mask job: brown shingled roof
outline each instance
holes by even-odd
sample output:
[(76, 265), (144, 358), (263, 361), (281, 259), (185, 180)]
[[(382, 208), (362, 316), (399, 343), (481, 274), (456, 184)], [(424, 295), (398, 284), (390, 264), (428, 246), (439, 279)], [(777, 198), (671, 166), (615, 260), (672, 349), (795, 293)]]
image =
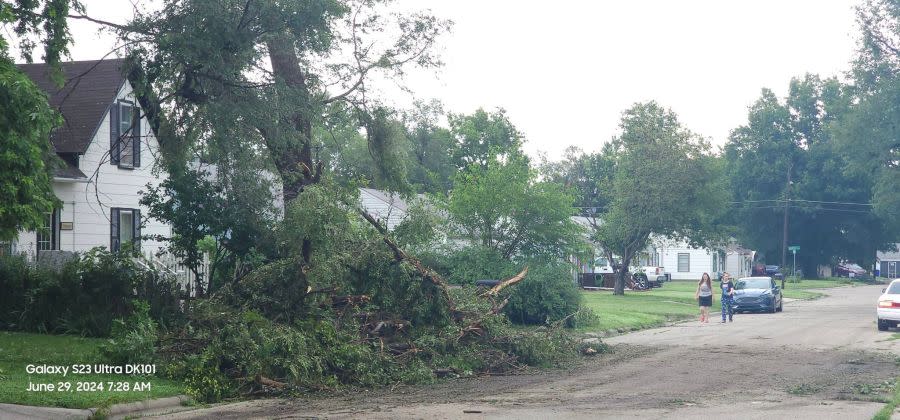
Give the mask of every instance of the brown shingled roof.
[(62, 126), (55, 129), (51, 135), (51, 140), (57, 153), (85, 153), (98, 127), (125, 80), (121, 70), (124, 59), (107, 59), (102, 60), (66, 62), (61, 64), (65, 82), (62, 88), (57, 87), (48, 77), (48, 66), (42, 63), (28, 64), (18, 64), (19, 69), (29, 76), (39, 87), (48, 93), (50, 105), (61, 113), (65, 121)]

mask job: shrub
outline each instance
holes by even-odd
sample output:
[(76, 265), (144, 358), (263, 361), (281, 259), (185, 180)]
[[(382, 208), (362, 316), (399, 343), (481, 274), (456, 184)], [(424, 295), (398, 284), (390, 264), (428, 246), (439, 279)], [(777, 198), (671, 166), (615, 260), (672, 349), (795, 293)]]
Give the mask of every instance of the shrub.
[(100, 351), (106, 361), (116, 365), (153, 363), (155, 359), (155, 347), (157, 340), (157, 325), (150, 316), (150, 305), (143, 301), (137, 301), (133, 303), (134, 311), (128, 318), (115, 320), (112, 327), (111, 338), (101, 346)]
[(0, 256), (0, 301), (0, 329), (17, 329), (21, 322), (21, 315), (25, 308), (25, 296), (28, 289), (31, 276), (31, 272), (24, 256), (17, 255), (15, 256)]
[(527, 324), (546, 324), (564, 320), (567, 327), (574, 327), (576, 323), (574, 317), (578, 311), (582, 301), (582, 297), (574, 283), (569, 267), (562, 263), (552, 262), (548, 263), (535, 263), (530, 266), (528, 275), (523, 281), (511, 288), (509, 296), (509, 302), (503, 311), (514, 323)]
[(111, 253), (102, 248), (96, 248), (75, 259), (67, 262), (57, 269), (29, 265), (23, 257), (7, 257), (0, 260), (0, 285), (3, 289), (4, 310), (0, 314), (0, 328), (16, 330), (53, 333), (67, 333), (101, 337), (108, 336), (115, 319), (127, 317), (133, 310), (131, 302), (134, 298), (145, 299), (149, 304), (149, 311), (152, 316), (165, 323), (171, 323), (179, 316), (178, 291), (173, 279), (168, 279), (127, 252)]
[(472, 285), (475, 281), (483, 279), (499, 279), (513, 275), (518, 271), (515, 264), (493, 249), (478, 246), (474, 246), (452, 252), (446, 259), (445, 265), (447, 272), (447, 280), (453, 284)]

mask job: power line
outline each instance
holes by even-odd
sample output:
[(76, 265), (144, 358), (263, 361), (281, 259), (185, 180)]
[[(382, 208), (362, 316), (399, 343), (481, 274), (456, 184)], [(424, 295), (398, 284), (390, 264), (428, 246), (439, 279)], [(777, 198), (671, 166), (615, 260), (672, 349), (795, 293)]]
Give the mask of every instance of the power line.
[[(872, 213), (868, 210), (842, 209), (821, 208), (806, 206), (787, 206), (790, 208), (819, 211), (849, 212), (847, 213)], [(739, 208), (742, 210), (769, 209), (784, 209), (784, 206), (776, 206), (765, 206), (745, 207)]]
[(782, 203), (786, 201), (789, 202), (800, 202), (822, 204), (847, 205), (870, 206), (874, 205), (871, 203), (842, 202), (832, 201), (805, 200), (801, 199), (790, 199), (786, 200), (782, 199), (769, 199), (767, 200), (755, 200), (733, 201), (729, 204), (757, 203), (761, 203), (774, 202)]

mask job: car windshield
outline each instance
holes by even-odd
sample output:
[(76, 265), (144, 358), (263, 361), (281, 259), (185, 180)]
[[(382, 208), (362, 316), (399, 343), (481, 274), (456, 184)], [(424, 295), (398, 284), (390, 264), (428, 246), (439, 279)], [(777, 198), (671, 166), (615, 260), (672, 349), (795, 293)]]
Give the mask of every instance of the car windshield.
[(890, 285), (890, 286), (887, 292), (889, 294), (900, 294), (900, 282), (895, 282)]
[(770, 280), (766, 278), (762, 278), (758, 279), (749, 278), (747, 279), (741, 279), (736, 283), (735, 288), (739, 290), (742, 289), (770, 289)]

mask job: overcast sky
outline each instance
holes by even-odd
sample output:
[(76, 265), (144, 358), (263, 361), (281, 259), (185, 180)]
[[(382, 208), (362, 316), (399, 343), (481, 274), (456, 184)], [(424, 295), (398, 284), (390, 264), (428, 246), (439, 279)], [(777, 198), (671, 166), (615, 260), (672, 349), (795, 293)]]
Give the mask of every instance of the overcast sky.
[[(527, 136), (526, 150), (531, 154), (541, 151), (556, 159), (571, 144), (593, 152), (617, 133), (620, 113), (637, 101), (655, 100), (675, 111), (688, 128), (711, 139), (717, 145), (724, 144), (730, 130), (746, 121), (747, 108), (765, 86), (784, 96), (790, 79), (808, 72), (837, 77), (849, 68), (857, 34), (853, 8), (860, 0), (766, 0), (744, 1), (701, 0), (555, 1), (475, 0), (400, 0), (414, 8), (431, 9), (435, 15), (455, 21), (454, 30), (440, 41), (446, 65), (436, 73), (413, 72), (405, 83), (420, 98), (441, 100), (451, 112), (470, 112), (478, 108), (504, 107), (515, 125)], [(97, 35), (96, 26), (85, 22), (72, 22), (74, 60), (99, 59), (112, 43), (108, 35)], [(130, 1), (84, 0), (89, 15), (123, 22), (130, 14)], [(397, 104), (409, 103), (409, 98), (397, 98)]]

